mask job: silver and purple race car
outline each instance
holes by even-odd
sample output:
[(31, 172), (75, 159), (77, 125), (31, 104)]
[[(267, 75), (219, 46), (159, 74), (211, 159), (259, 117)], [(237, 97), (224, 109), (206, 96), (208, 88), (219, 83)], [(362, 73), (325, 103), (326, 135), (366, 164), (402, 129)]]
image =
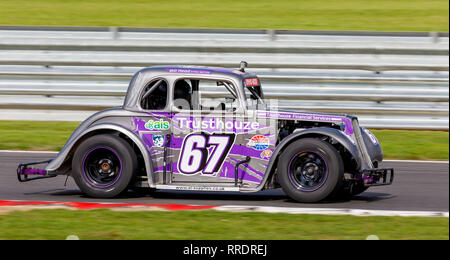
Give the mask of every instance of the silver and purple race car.
[[(130, 82), (123, 106), (109, 109), (96, 113), (84, 121), (72, 134), (56, 158), (46, 161), (20, 164), (17, 171), (20, 182), (65, 175), (73, 177), (80, 189), (88, 196), (99, 198), (115, 197), (129, 189), (211, 191), (228, 191), (251, 192), (280, 187), (292, 198), (300, 202), (316, 202), (339, 195), (355, 195), (361, 193), (371, 186), (388, 185), (392, 183), (394, 175), (393, 168), (377, 168), (383, 157), (381, 146), (375, 136), (368, 130), (360, 126), (356, 117), (351, 115), (275, 110), (277, 100), (265, 100), (259, 77), (245, 71), (246, 63), (242, 61), (240, 70), (191, 66), (163, 66), (146, 68), (137, 72)], [(46, 162), (46, 167), (33, 168)]]

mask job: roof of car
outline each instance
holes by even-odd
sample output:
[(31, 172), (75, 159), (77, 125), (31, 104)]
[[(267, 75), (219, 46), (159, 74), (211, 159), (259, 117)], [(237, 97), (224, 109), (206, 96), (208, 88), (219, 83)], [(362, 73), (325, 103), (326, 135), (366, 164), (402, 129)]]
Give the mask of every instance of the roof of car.
[(225, 74), (236, 77), (237, 76), (241, 78), (256, 77), (256, 75), (251, 73), (241, 71), (237, 69), (230, 69), (218, 67), (195, 66), (191, 65), (167, 65), (165, 66), (155, 66), (144, 68), (139, 72), (145, 72), (150, 71), (155, 72), (159, 71), (163, 73), (185, 74), (200, 75), (221, 74)]
[(187, 77), (194, 77), (199, 75), (210, 76), (224, 76), (236, 79), (237, 80), (242, 80), (248, 78), (253, 78), (257, 75), (250, 73), (241, 71), (237, 69), (236, 70), (216, 67), (192, 66), (167, 65), (165, 66), (158, 66), (148, 67), (136, 72), (130, 82), (124, 102), (123, 107), (128, 110), (136, 110), (139, 100), (139, 96), (142, 90), (145, 86), (152, 78), (173, 73), (174, 76)]

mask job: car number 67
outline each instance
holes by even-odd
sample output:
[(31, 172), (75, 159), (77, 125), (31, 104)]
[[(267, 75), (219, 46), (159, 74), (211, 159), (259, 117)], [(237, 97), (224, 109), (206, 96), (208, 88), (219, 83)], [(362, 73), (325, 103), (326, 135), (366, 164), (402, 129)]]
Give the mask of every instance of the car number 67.
[(224, 161), (228, 155), (234, 143), (236, 135), (234, 133), (226, 134), (210, 134), (201, 132), (203, 133), (194, 133), (185, 137), (181, 150), (180, 157), (178, 161), (178, 168), (181, 173), (186, 174), (194, 174), (200, 172), (204, 174), (213, 174), (218, 172), (221, 168)]

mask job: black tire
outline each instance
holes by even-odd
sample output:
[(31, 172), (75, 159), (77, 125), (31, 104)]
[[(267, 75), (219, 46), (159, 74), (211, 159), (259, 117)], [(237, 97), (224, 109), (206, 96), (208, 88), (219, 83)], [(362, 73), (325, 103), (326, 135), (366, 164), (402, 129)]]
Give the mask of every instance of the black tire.
[(100, 198), (113, 198), (126, 191), (133, 179), (137, 168), (137, 159), (135, 153), (130, 145), (125, 141), (117, 136), (106, 134), (102, 134), (90, 137), (81, 143), (74, 155), (72, 162), (72, 175), (75, 181), (82, 192), (91, 197)]
[(337, 150), (330, 144), (319, 139), (311, 138), (305, 138), (293, 142), (284, 150), (280, 156), (277, 170), (278, 180), (285, 193), (293, 199), (299, 202), (309, 203), (318, 202), (330, 196), (339, 191), (343, 181), (344, 167), (343, 161)]

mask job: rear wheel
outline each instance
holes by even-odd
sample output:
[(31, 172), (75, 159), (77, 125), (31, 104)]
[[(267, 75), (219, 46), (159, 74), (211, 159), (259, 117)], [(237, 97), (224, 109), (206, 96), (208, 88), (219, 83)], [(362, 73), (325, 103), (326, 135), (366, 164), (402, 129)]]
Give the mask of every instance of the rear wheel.
[(137, 168), (137, 161), (136, 156), (131, 146), (122, 139), (116, 136), (105, 134), (90, 137), (81, 144), (76, 151), (72, 163), (72, 174), (75, 181), (82, 192), (89, 196), (99, 198), (112, 198), (127, 190), (127, 189), (133, 178)]
[(279, 159), (278, 168), (278, 179), (285, 193), (294, 199), (300, 202), (317, 202), (326, 198), (339, 190), (342, 183), (344, 169), (342, 158), (336, 149), (330, 144), (322, 140), (311, 138), (304, 138), (296, 141), (289, 145), (283, 152)]

